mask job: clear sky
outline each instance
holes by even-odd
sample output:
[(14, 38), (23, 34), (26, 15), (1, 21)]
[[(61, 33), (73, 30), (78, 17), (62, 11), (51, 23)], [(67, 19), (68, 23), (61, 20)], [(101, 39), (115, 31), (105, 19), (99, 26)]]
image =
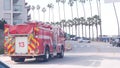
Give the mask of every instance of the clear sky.
[[(113, 5), (112, 3), (104, 3), (104, 0), (101, 0), (101, 11), (102, 25), (103, 35), (115, 35), (119, 34), (117, 32), (117, 24), (115, 15)], [(35, 6), (39, 4), (41, 8), (45, 7), (47, 11), (46, 10), (46, 15), (45, 19), (46, 17), (45, 21), (48, 21), (49, 19), (48, 20), (49, 11), (47, 7), (48, 2), (49, 3), (53, 3), (54, 5), (54, 13), (55, 21), (56, 21), (60, 20), (58, 18), (58, 7), (56, 3), (56, 0), (26, 0), (26, 3), (27, 1), (30, 5), (34, 5)], [(68, 0), (66, 0), (66, 5), (65, 5), (66, 7), (66, 11), (65, 9), (66, 13), (66, 17), (67, 19), (71, 19), (71, 10), (68, 4)], [(93, 15), (97, 14), (98, 13), (97, 11), (97, 7), (96, 0), (92, 0), (92, 7)], [(85, 3), (86, 17), (89, 17), (90, 15), (90, 7), (88, 2)], [(120, 20), (120, 11), (119, 13), (120, 9), (120, 3), (115, 3), (115, 4), (117, 11), (118, 17)], [(78, 3), (79, 9), (79, 17), (82, 17), (83, 16), (83, 12), (82, 7), (80, 3)], [(76, 12), (76, 5), (74, 2), (73, 10), (74, 14), (73, 12), (74, 15), (72, 16), (77, 17)], [(60, 6), (61, 14), (61, 19), (65, 18), (63, 16), (63, 12), (62, 8), (63, 10), (62, 6), (63, 7), (61, 3), (60, 4), (61, 8)], [(39, 20), (38, 17), (38, 13), (36, 9), (35, 12), (35, 18), (33, 18), (31, 19), (38, 20)], [(43, 14), (44, 13), (40, 12), (40, 19), (42, 22), (43, 20)], [(52, 22), (52, 17), (51, 15), (51, 19), (50, 19)], [(33, 14), (32, 10), (30, 13)]]

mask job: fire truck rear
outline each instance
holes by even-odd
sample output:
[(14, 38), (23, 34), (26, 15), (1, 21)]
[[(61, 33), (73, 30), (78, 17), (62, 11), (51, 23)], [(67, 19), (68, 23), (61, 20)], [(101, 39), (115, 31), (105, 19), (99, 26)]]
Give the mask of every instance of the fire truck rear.
[(39, 22), (30, 22), (26, 24), (12, 25), (5, 24), (5, 29), (4, 33), (5, 37), (4, 42), (4, 49), (5, 54), (10, 56), (13, 61), (18, 62), (23, 62), (26, 60), (24, 59), (31, 58), (36, 58), (37, 61), (41, 60), (48, 61), (50, 57), (58, 56), (59, 58), (63, 58), (64, 54), (65, 47), (65, 43), (64, 32), (58, 27), (53, 26), (48, 24), (46, 24)]

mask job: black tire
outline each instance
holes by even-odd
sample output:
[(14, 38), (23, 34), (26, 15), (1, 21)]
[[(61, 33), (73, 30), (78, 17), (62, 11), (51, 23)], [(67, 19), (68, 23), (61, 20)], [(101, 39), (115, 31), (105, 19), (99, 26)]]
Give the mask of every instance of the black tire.
[(25, 58), (13, 58), (12, 57), (13, 61), (18, 62), (24, 62), (25, 60)]
[(46, 61), (48, 61), (50, 57), (50, 55), (49, 48), (47, 46), (45, 50), (45, 55), (43, 56), (43, 60)]
[(57, 54), (58, 58), (63, 58), (64, 56), (64, 47), (62, 47), (61, 50), (61, 52)]

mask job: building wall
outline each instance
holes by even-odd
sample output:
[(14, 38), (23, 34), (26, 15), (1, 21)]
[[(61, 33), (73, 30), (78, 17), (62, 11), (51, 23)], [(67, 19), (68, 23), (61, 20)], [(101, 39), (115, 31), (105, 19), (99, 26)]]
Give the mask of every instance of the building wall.
[(0, 0), (1, 5), (0, 6), (0, 20), (3, 16), (3, 0)]
[[(3, 18), (7, 21), (8, 24), (12, 24), (13, 25), (13, 22), (15, 23), (16, 22), (19, 24), (19, 23), (23, 23), (27, 21), (27, 9), (25, 8), (25, 0), (18, 0), (18, 2), (15, 2), (15, 1), (17, 1), (17, 0), (15, 0), (13, 1), (13, 0), (0, 0), (0, 19)], [(6, 7), (6, 10), (5, 10), (5, 7)], [(9, 4), (8, 2), (10, 2)], [(9, 5), (10, 7), (8, 7)], [(3, 2), (6, 1), (6, 2)], [(10, 11), (9, 8), (10, 8)], [(15, 2), (15, 3), (14, 2)], [(7, 7), (6, 6), (7, 6)]]

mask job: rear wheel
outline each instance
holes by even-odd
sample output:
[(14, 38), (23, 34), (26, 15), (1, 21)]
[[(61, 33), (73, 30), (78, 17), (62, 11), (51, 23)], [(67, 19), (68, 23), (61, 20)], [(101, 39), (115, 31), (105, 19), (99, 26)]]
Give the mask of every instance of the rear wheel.
[(58, 58), (63, 58), (64, 56), (64, 48), (62, 46), (61, 51), (62, 52), (58, 53), (57, 57), (58, 55)]
[(44, 60), (44, 61), (48, 61), (50, 56), (49, 48), (47, 47), (45, 50), (45, 55), (43, 56)]
[(24, 62), (25, 60), (25, 58), (12, 58), (13, 61), (18, 62)]

